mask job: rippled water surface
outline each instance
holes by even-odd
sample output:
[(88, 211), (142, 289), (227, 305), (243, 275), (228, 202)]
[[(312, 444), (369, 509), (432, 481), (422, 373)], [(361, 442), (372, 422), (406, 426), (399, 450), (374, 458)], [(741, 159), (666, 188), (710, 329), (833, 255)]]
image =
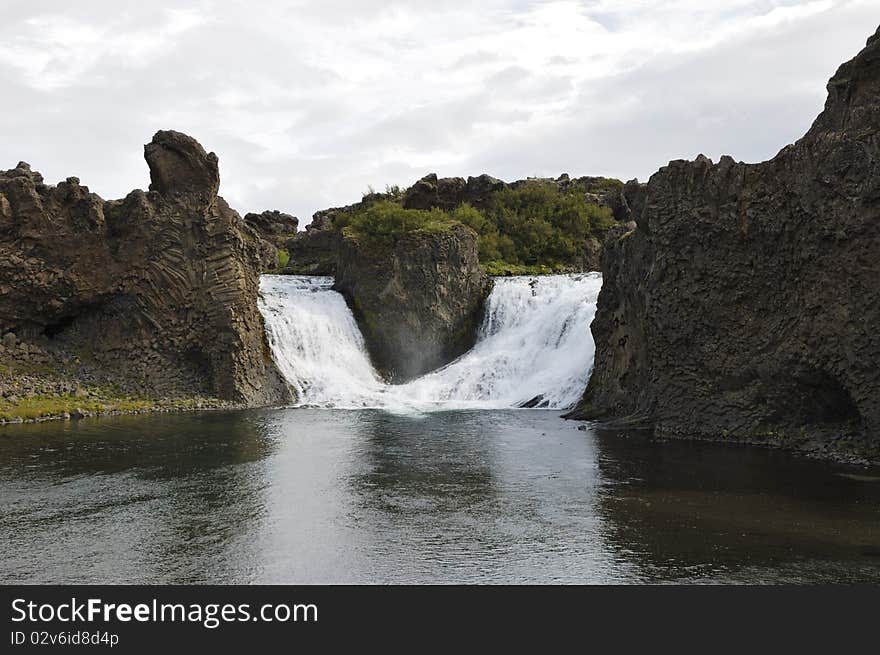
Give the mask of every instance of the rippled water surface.
[(285, 410), (121, 418), (0, 428), (0, 582), (310, 583), (333, 582), (541, 582), (736, 581), (880, 581), (880, 481), (875, 474), (797, 459), (778, 452), (721, 445), (682, 443), (653, 444), (638, 434), (581, 430), (554, 412), (536, 410), (454, 411), (408, 417), (379, 411)]

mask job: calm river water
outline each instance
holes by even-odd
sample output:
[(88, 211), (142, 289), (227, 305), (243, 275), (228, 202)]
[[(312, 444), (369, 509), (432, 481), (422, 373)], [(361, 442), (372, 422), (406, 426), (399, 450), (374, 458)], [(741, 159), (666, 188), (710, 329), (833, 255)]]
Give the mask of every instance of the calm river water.
[(880, 581), (880, 475), (800, 459), (775, 451), (699, 443), (655, 444), (637, 433), (578, 429), (555, 412), (534, 410), (458, 411), (407, 417), (379, 411), (293, 409), (132, 417), (0, 427), (0, 583), (434, 583), (827, 582)]

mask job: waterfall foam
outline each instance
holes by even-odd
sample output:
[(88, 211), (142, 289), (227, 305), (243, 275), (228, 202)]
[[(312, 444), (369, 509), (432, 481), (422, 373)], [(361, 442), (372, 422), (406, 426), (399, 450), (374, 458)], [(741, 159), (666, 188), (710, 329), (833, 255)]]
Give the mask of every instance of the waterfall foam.
[(423, 411), (470, 408), (501, 408), (527, 406), (561, 409), (570, 407), (580, 398), (592, 368), (594, 347), (589, 327), (595, 312), (596, 302), (602, 279), (599, 273), (500, 278), (495, 281), (475, 347), (451, 363), (406, 384), (390, 385), (383, 382), (373, 368), (356, 323), (342, 296), (331, 289), (333, 280), (328, 277), (262, 275), (260, 308), (265, 320), (269, 342), (277, 365), (295, 392), (298, 405), (344, 408), (382, 408), (394, 411)]

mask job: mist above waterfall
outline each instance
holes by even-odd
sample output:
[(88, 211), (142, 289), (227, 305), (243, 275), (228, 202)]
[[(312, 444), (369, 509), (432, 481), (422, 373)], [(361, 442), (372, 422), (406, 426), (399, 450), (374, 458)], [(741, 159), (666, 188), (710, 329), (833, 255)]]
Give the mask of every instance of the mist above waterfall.
[(455, 361), (404, 385), (387, 385), (374, 370), (358, 327), (342, 296), (332, 290), (332, 277), (262, 276), (260, 308), (266, 322), (268, 338), (276, 362), (297, 396), (297, 405), (340, 408), (381, 408), (393, 411), (423, 411), (470, 408), (494, 409), (528, 405), (557, 409), (569, 408), (580, 398), (592, 368), (594, 347), (589, 327), (595, 313), (596, 301), (603, 280), (598, 273), (586, 274), (499, 278), (494, 284), (475, 346)]

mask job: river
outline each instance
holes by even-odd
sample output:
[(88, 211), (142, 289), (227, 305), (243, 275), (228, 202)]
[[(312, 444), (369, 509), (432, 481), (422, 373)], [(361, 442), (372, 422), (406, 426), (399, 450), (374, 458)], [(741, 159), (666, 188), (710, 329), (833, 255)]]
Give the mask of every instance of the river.
[(456, 410), (410, 416), (379, 410), (291, 409), (124, 417), (1, 427), (0, 437), (0, 581), (7, 583), (416, 583), (880, 582), (880, 481), (872, 475), (771, 450), (706, 443), (654, 443), (638, 433), (582, 429), (549, 410)]

